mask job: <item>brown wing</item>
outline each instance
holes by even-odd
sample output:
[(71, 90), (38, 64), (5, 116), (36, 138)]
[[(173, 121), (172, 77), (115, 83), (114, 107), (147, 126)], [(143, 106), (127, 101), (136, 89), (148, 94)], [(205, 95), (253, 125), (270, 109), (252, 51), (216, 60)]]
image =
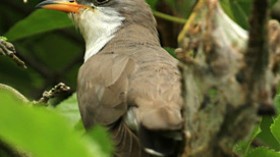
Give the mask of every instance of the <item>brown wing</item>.
[(137, 66), (133, 74), (130, 78), (130, 86), (128, 98), (129, 104), (133, 104), (138, 107), (135, 111), (138, 118), (138, 121), (148, 129), (153, 130), (174, 130), (181, 129), (183, 120), (181, 113), (183, 101), (181, 95), (181, 77), (177, 65), (178, 61), (171, 56), (165, 51), (159, 47), (152, 47), (150, 48), (145, 48), (150, 52), (146, 55), (142, 55), (141, 52), (135, 54), (135, 59)]
[(111, 133), (114, 143), (115, 141), (116, 150), (113, 156), (120, 157), (149, 157), (149, 155), (143, 151), (138, 139), (135, 135), (120, 118), (127, 112), (127, 104), (126, 100), (128, 87), (128, 79), (129, 75), (133, 70), (135, 65), (134, 61), (123, 55), (111, 54), (99, 54), (90, 59), (80, 68), (78, 79), (78, 98), (79, 106), (83, 122), (86, 128), (90, 128), (96, 123), (107, 127)]
[(95, 123), (104, 125), (108, 125), (112, 124), (118, 120), (122, 115), (126, 113), (127, 109), (126, 99), (128, 84), (128, 76), (130, 72), (134, 69), (134, 62), (126, 56), (115, 54), (100, 54), (93, 57), (86, 62), (81, 68), (79, 72), (78, 81), (78, 101), (81, 114), (84, 123), (86, 128), (91, 127)]

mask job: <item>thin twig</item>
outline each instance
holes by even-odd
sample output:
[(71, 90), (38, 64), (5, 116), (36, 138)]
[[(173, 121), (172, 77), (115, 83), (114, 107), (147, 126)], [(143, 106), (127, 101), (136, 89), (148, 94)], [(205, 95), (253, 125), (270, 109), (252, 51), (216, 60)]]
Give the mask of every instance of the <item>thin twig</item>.
[(186, 19), (177, 17), (162, 13), (162, 12), (155, 11), (153, 12), (154, 16), (167, 20), (168, 21), (169, 21), (181, 24), (184, 24), (188, 21)]
[(24, 61), (23, 61), (19, 58), (16, 56), (16, 51), (12, 43), (7, 42), (6, 39), (2, 38), (0, 38), (0, 55), (8, 56), (9, 57), (19, 66), (25, 69), (27, 69), (27, 67)]
[(61, 94), (67, 92), (71, 91), (70, 90), (70, 87), (66, 85), (63, 83), (59, 83), (50, 90), (49, 91), (45, 91), (39, 101), (35, 102), (35, 104), (42, 103), (46, 104), (50, 99), (56, 97)]

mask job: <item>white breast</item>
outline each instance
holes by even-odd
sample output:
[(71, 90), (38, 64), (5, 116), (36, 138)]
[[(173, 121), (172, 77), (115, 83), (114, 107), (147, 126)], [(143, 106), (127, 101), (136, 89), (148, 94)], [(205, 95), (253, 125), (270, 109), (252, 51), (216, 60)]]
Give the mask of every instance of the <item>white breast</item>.
[(71, 14), (70, 18), (71, 17), (83, 36), (86, 43), (86, 52), (84, 56), (84, 62), (92, 56), (98, 53), (114, 36), (114, 34), (118, 29), (121, 26), (122, 22), (125, 18), (123, 17), (117, 12), (111, 8), (107, 7), (106, 8), (98, 7), (94, 9), (90, 9), (82, 10), (80, 13), (76, 14)]

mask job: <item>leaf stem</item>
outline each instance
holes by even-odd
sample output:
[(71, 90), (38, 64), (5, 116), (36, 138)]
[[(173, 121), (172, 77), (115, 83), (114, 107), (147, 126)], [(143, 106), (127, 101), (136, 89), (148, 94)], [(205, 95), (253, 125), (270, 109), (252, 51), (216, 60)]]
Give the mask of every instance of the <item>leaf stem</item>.
[(173, 22), (181, 24), (185, 24), (187, 21), (186, 19), (173, 16), (167, 14), (157, 11), (153, 11), (153, 13), (156, 17), (160, 18)]

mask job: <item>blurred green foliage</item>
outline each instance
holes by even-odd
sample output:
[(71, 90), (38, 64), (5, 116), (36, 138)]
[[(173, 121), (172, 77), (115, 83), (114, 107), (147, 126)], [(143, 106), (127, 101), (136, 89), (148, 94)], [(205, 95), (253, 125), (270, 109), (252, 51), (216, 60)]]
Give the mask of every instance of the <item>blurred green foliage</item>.
[[(79, 107), (78, 109), (76, 94), (73, 94), (73, 95), (55, 107), (50, 107), (52, 108), (59, 113), (64, 117), (70, 122), (71, 122), (73, 128), (80, 125), (81, 121), (80, 118), (81, 120), (79, 113)], [(82, 128), (77, 129), (82, 132), (84, 132), (84, 129)]]
[[(251, 149), (245, 153), (243, 155), (247, 157), (280, 157), (280, 152), (279, 154), (280, 146), (280, 115), (277, 116), (273, 118), (271, 117), (264, 117), (260, 127), (261, 127), (260, 131), (257, 134), (259, 135), (257, 137), (250, 140), (261, 140), (266, 143), (261, 146), (254, 149)], [(270, 123), (270, 120), (272, 120), (272, 123)], [(280, 106), (280, 104), (276, 104), (279, 106)]]
[(42, 107), (33, 107), (32, 104), (22, 102), (22, 100), (17, 98), (15, 94), (8, 90), (0, 89), (1, 100), (0, 107), (0, 138), (11, 145), (16, 146), (18, 150), (23, 150), (29, 154), (39, 157), (75, 157), (79, 156), (88, 157), (107, 157), (111, 152), (111, 145), (108, 136), (105, 131), (98, 129), (99, 130), (94, 129), (95, 137), (99, 137), (96, 139), (102, 139), (103, 142), (97, 140), (89, 136), (83, 136), (79, 133), (73, 130), (69, 122), (58, 113)]
[[(26, 4), (19, 0), (2, 0), (0, 7), (1, 12), (0, 17), (0, 35), (6, 36), (15, 46), (20, 57), (27, 63), (28, 69), (26, 70), (19, 68), (6, 57), (0, 55), (0, 82), (14, 87), (30, 99), (37, 99), (43, 91), (51, 87), (61, 81), (71, 86), (74, 92), (76, 87), (76, 77), (79, 66), (83, 63), (84, 42), (78, 32), (72, 25), (66, 14), (58, 12), (45, 10), (35, 10), (34, 6), (42, 0), (36, 0), (30, 1)], [(113, 149), (108, 136), (105, 132), (104, 128), (97, 127), (88, 133), (90, 136), (84, 134), (77, 105), (76, 95), (71, 96), (70, 98), (55, 107), (43, 108), (33, 107), (16, 99), (15, 94), (0, 89), (0, 135), (1, 139), (13, 146), (17, 146), (21, 150), (27, 151), (39, 157), (49, 156), (54, 157), (99, 156), (97, 157), (107, 156)], [(280, 117), (264, 117), (262, 121), (247, 141), (242, 141), (236, 146), (235, 150), (243, 156), (252, 157), (278, 157), (280, 149)], [(248, 29), (248, 19), (251, 7), (250, 7), (252, 0), (220, 0), (222, 6), (228, 15), (243, 28)], [(186, 18), (188, 17), (196, 0), (147, 0), (151, 7), (155, 10), (164, 3), (176, 16)], [(254, 149), (250, 146), (255, 140), (260, 141), (265, 147)], [(280, 108), (279, 97), (277, 95), (276, 103), (278, 108)], [(174, 47), (166, 49), (172, 54), (174, 50)], [(271, 0), (272, 4), (278, 0)]]
[[(246, 29), (248, 29), (249, 25), (248, 24), (248, 18), (250, 14), (251, 9), (251, 5), (253, 1), (254, 0), (220, 0), (223, 8), (230, 17), (241, 26)], [(278, 1), (276, 0), (270, 0), (271, 7)]]
[[(42, 10), (37, 10), (32, 13), (26, 18), (25, 19), (20, 21), (13, 26), (5, 35), (11, 42), (26, 38), (33, 36), (37, 34), (43, 33), (63, 28), (70, 27), (72, 26), (72, 22), (67, 18), (65, 18), (65, 13), (46, 10), (40, 9)], [(56, 19), (60, 19), (59, 20), (55, 20)], [(53, 19), (55, 19), (54, 20), (50, 20)]]
[(247, 157), (279, 157), (280, 155), (280, 153), (274, 151), (270, 149), (262, 147), (261, 147), (259, 148), (258, 148), (254, 150), (247, 155)]

